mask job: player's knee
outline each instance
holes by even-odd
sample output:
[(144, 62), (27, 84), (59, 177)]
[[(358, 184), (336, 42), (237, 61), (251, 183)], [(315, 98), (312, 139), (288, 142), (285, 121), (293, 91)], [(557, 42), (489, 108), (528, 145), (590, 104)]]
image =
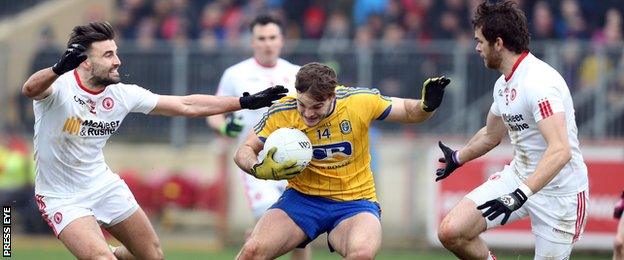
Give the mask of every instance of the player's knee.
[(438, 237), (440, 241), (443, 245), (447, 246), (452, 245), (458, 242), (461, 238), (461, 233), (458, 227), (451, 222), (449, 221), (443, 221), (440, 225), (438, 229)]
[(264, 259), (268, 258), (264, 256), (266, 250), (263, 250), (261, 244), (256, 241), (252, 240), (248, 240), (244, 245), (239, 255), (239, 259)]
[(354, 260), (363, 260), (374, 259), (377, 251), (369, 248), (361, 248), (348, 253), (348, 255), (344, 258)]

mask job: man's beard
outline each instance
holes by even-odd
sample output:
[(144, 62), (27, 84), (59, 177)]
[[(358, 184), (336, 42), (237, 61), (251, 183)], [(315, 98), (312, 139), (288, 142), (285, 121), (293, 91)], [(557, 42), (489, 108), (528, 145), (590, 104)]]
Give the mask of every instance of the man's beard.
[(120, 79), (117, 79), (109, 77), (102, 77), (96, 76), (94, 75), (91, 80), (93, 85), (96, 86), (104, 86), (104, 87), (109, 85), (116, 84), (120, 82)]
[[(94, 67), (91, 72), (92, 76), (91, 80), (90, 78), (91, 83), (95, 86), (100, 86), (105, 87), (112, 84), (116, 84), (120, 82), (120, 78), (104, 77), (97, 76), (96, 70)], [(105, 72), (109, 74), (109, 70)]]
[(496, 70), (500, 68), (502, 61), (502, 57), (501, 53), (494, 50), (493, 49), (490, 53), (489, 57), (486, 58), (486, 66), (487, 68)]

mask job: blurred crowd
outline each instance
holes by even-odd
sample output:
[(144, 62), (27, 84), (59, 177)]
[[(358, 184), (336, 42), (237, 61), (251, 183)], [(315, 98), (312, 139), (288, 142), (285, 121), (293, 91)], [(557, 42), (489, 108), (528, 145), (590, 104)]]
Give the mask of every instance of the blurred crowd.
[[(476, 7), (483, 0), (299, 0), (295, 1), (275, 0), (118, 0), (116, 25), (124, 39), (135, 39), (145, 44), (155, 40), (182, 41), (190, 39), (199, 40), (207, 45), (230, 44), (238, 42), (247, 35), (249, 22), (258, 14), (267, 12), (282, 18), (285, 23), (285, 32), (288, 39), (356, 39), (362, 37), (368, 37), (375, 39), (427, 41), (433, 39), (453, 39), (463, 41), (471, 41), (473, 37), (470, 20)], [(622, 44), (622, 13), (624, 6), (618, 0), (517, 0), (518, 4), (524, 9), (530, 22), (532, 38), (537, 40), (574, 39), (590, 40), (609, 45)]]
[[(373, 41), (379, 41), (385, 46), (395, 47), (407, 44), (422, 44), (434, 40), (449, 40), (471, 44), (473, 37), (471, 19), (475, 9), (483, 0), (294, 0), (118, 0), (115, 24), (120, 33), (120, 40), (135, 40), (140, 47), (149, 47), (159, 40), (177, 44), (195, 41), (205, 49), (215, 50), (223, 46), (246, 46), (249, 38), (248, 25), (255, 16), (262, 13), (269, 13), (283, 19), (286, 38), (292, 43), (302, 40), (320, 40), (320, 50), (341, 51), (349, 48), (349, 41), (354, 40), (356, 45), (367, 45)], [(595, 88), (601, 84), (608, 86), (608, 102), (616, 106), (624, 105), (624, 57), (621, 52), (624, 46), (623, 33), (624, 29), (622, 16), (624, 7), (619, 0), (516, 0), (528, 17), (532, 40), (545, 42), (556, 40), (566, 42), (561, 55), (561, 71), (573, 91)], [(613, 76), (606, 80), (600, 76), (600, 72), (614, 70)], [(392, 85), (392, 81), (372, 79), (375, 84)], [(604, 64), (598, 57), (598, 51), (608, 58)], [(392, 57), (394, 63), (402, 57)], [(581, 43), (590, 43), (589, 48)], [(385, 64), (386, 69), (393, 64)], [(428, 64), (423, 64), (425, 70)]]

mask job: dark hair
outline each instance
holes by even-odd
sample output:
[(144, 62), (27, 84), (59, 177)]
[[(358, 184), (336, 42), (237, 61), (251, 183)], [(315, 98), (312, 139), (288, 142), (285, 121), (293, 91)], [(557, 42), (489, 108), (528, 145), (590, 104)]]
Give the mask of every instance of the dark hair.
[(324, 101), (326, 100), (335, 94), (335, 88), (338, 83), (336, 74), (333, 69), (326, 65), (317, 62), (314, 62), (303, 65), (296, 75), (295, 87), (298, 93), (309, 93), (310, 97), (317, 101)]
[(263, 26), (271, 23), (276, 24), (280, 29), (281, 32), (282, 30), (282, 22), (278, 19), (272, 16), (264, 14), (265, 15), (260, 15), (255, 18), (251, 23), (249, 28), (251, 32), (253, 32), (253, 28), (257, 25), (263, 25)]
[(115, 35), (114, 31), (110, 23), (105, 21), (103, 22), (92, 22), (87, 25), (83, 25), (74, 27), (68, 41), (68, 46), (72, 44), (78, 43), (89, 49), (92, 43), (100, 41), (110, 40), (114, 39)]
[(518, 54), (524, 51), (529, 51), (528, 47), (530, 39), (526, 18), (524, 13), (513, 1), (505, 0), (497, 3), (489, 3), (485, 1), (479, 5), (472, 21), (473, 26), (475, 29), (480, 27), (485, 38), (491, 45), (495, 42), (497, 37), (502, 38), (504, 47), (513, 52)]

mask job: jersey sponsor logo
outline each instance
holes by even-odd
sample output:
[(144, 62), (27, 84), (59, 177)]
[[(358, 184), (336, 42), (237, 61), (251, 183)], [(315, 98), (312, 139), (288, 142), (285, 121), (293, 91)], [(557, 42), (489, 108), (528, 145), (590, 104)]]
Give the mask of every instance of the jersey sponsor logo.
[(324, 145), (313, 146), (313, 159), (317, 160), (340, 159), (351, 156), (353, 154), (352, 143), (345, 141), (343, 142), (335, 143)]
[(110, 97), (105, 97), (102, 102), (102, 106), (105, 110), (110, 111), (114, 106), (114, 100)]
[(110, 135), (114, 133), (120, 125), (120, 121), (119, 120), (107, 122), (103, 121), (85, 120), (82, 124), (82, 128), (80, 132), (80, 136), (99, 136)]
[(96, 103), (88, 98), (86, 101), (80, 98), (76, 95), (74, 95), (74, 101), (83, 106), (87, 108), (90, 113), (95, 114), (96, 114), (95, 107), (96, 109)]
[(502, 113), (502, 117), (504, 121), (507, 125), (509, 131), (520, 131), (524, 130), (529, 129), (529, 125), (523, 121), (526, 119), (524, 119), (522, 114), (512, 115), (513, 114), (508, 114)]
[(343, 134), (349, 134), (352, 130), (351, 125), (349, 120), (342, 120), (340, 124), (340, 129)]
[(107, 122), (105, 121), (83, 120), (77, 117), (69, 117), (65, 122), (62, 131), (73, 135), (84, 136), (99, 136), (110, 135), (116, 131), (120, 125), (121, 121), (119, 120)]
[(82, 122), (82, 121), (80, 118), (76, 117), (70, 117), (65, 121), (62, 132), (66, 132), (69, 133), (73, 135), (77, 135), (80, 130)]

